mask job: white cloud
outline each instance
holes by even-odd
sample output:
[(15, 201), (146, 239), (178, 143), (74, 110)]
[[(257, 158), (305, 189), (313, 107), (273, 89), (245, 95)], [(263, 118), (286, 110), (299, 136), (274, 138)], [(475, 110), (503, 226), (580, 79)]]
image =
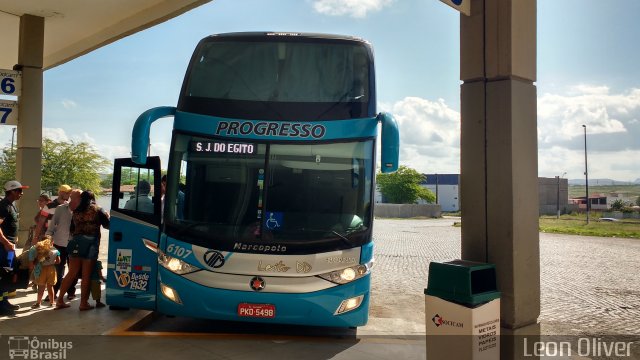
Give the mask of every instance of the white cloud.
[(16, 139), (13, 130), (17, 127), (13, 126), (0, 126), (0, 146), (5, 147), (5, 146), (10, 148), (12, 136), (14, 139), (14, 146)]
[(640, 89), (633, 89), (626, 93), (618, 94), (611, 94), (609, 88), (604, 86), (593, 86), (579, 85), (571, 88), (568, 95), (545, 94), (538, 98), (538, 135), (539, 145), (545, 147), (559, 141), (566, 141), (583, 134), (582, 124), (586, 124), (589, 134), (603, 134), (626, 133), (630, 124), (634, 124), (640, 116)]
[(98, 153), (109, 160), (113, 161), (113, 159), (120, 158), (127, 158), (131, 157), (131, 151), (128, 146), (112, 145), (98, 145), (95, 146)]
[[(557, 176), (566, 172), (568, 178), (582, 178), (584, 174), (583, 124), (587, 124), (589, 146), (588, 159), (590, 177), (623, 180), (634, 180), (640, 177), (640, 116), (640, 89), (633, 89), (620, 93), (612, 93), (608, 87), (580, 85), (571, 88), (571, 94), (544, 94), (538, 100), (538, 167), (539, 176)], [(411, 96), (392, 104), (380, 103), (380, 108), (393, 114), (398, 122), (401, 136), (400, 164), (412, 167), (423, 173), (458, 173), (460, 169), (460, 114), (448, 106), (443, 100), (432, 101)]]
[[(614, 152), (592, 151), (588, 151), (588, 171), (590, 185), (591, 179), (606, 178), (621, 181), (633, 181), (640, 178), (640, 150), (630, 150), (629, 149)], [(550, 177), (560, 176), (566, 172), (565, 178), (574, 179), (584, 179), (584, 152), (581, 150), (573, 150), (561, 147), (551, 147), (553, 148), (539, 149), (538, 153), (539, 159), (539, 176)]]
[(389, 111), (398, 122), (400, 134), (400, 164), (408, 166), (424, 173), (458, 173), (460, 158), (460, 114), (451, 108), (441, 99), (433, 101), (415, 97), (408, 97), (393, 104), (381, 104), (381, 108)]
[(574, 85), (569, 87), (568, 95), (573, 95), (571, 96), (580, 95), (586, 95), (584, 94), (593, 95), (608, 95), (609, 91), (610, 91), (609, 87), (603, 85), (597, 86), (599, 85), (580, 84)]
[(60, 128), (43, 128), (43, 138), (45, 138), (53, 140), (59, 142), (65, 142), (69, 141), (69, 139), (64, 129)]
[(619, 180), (634, 180), (640, 177), (640, 140), (640, 123), (640, 89), (635, 88), (621, 93), (612, 93), (608, 86), (581, 85), (571, 86), (566, 95), (545, 94), (538, 98), (538, 121), (539, 173), (543, 176), (555, 176), (567, 172), (568, 178), (584, 178), (584, 131), (583, 124), (587, 126), (589, 178), (609, 178)]
[[(43, 138), (45, 138), (60, 142), (66, 142), (70, 141), (79, 142), (85, 142), (91, 145), (97, 153), (111, 161), (116, 158), (130, 157), (130, 150), (128, 146), (109, 145), (99, 144), (92, 136), (85, 132), (80, 134), (74, 134), (68, 135), (64, 129), (60, 128), (43, 128)], [(111, 171), (111, 167), (107, 170)]]
[(313, 7), (316, 12), (326, 15), (335, 16), (349, 16), (355, 18), (363, 18), (367, 16), (367, 13), (372, 12), (379, 11), (385, 7), (389, 6), (396, 0), (313, 0)]
[[(61, 128), (43, 128), (43, 138), (50, 139), (56, 141), (64, 141), (85, 142), (91, 145), (97, 153), (111, 161), (117, 158), (127, 158), (131, 157), (131, 150), (130, 145), (110, 145), (102, 143), (86, 132), (73, 134), (67, 134), (65, 130)], [(156, 139), (152, 133), (151, 140), (151, 156), (160, 156), (163, 168), (167, 167), (170, 148), (170, 143), (162, 140), (170, 140), (170, 136), (166, 139)], [(0, 127), (0, 139), (5, 138), (8, 134), (10, 140), (10, 130), (7, 135), (2, 127)]]
[(70, 109), (77, 108), (78, 106), (76, 102), (72, 100), (67, 99), (63, 99), (61, 103), (65, 109)]

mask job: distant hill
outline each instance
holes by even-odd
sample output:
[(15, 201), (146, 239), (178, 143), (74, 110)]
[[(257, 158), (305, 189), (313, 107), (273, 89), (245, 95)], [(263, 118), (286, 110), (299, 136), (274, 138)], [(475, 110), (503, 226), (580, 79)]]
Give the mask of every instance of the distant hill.
[[(640, 177), (634, 181), (622, 181), (604, 178), (598, 179), (589, 179), (589, 186), (601, 186), (624, 185), (635, 185), (640, 184)], [(569, 185), (585, 185), (585, 179), (569, 179), (568, 182)]]

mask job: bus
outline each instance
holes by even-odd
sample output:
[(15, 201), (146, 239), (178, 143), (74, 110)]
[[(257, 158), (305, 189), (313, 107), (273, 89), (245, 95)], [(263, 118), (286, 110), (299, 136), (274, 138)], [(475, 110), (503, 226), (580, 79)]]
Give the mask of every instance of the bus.
[[(397, 123), (389, 113), (377, 113), (373, 53), (370, 44), (360, 38), (320, 34), (251, 32), (212, 35), (200, 40), (190, 60), (176, 107), (158, 107), (145, 111), (135, 122), (132, 133), (132, 158), (115, 160), (108, 256), (106, 300), (111, 308), (149, 309), (168, 315), (210, 319), (354, 328), (365, 325), (368, 319), (373, 248), (372, 233), (377, 149), (380, 145), (380, 172), (393, 172), (398, 168), (399, 134)], [(164, 185), (159, 157), (148, 156), (150, 127), (155, 120), (173, 116), (173, 131)]]

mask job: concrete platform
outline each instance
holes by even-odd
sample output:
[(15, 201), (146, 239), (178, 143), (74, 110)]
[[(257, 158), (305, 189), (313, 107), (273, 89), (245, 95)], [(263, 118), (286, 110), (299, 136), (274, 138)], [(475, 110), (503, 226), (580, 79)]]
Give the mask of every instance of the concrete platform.
[[(15, 317), (0, 317), (0, 358), (4, 358), (20, 339), (25, 336), (31, 345), (43, 344), (57, 349), (43, 349), (41, 345), (39, 351), (44, 354), (58, 353), (58, 358), (73, 359), (170, 359), (183, 358), (232, 359), (284, 358), (315, 359), (426, 359), (425, 340), (423, 336), (394, 336), (372, 335), (372, 329), (367, 330), (368, 335), (359, 335), (357, 330), (291, 326), (266, 326), (262, 324), (220, 322), (182, 318), (170, 318), (147, 311), (134, 310), (116, 311), (106, 308), (78, 311), (79, 298), (72, 300), (70, 308), (59, 310), (45, 307), (35, 310), (29, 308), (35, 302), (36, 294), (30, 290), (18, 290), (18, 295), (11, 302), (21, 306)], [(72, 348), (60, 349), (68, 344)]]

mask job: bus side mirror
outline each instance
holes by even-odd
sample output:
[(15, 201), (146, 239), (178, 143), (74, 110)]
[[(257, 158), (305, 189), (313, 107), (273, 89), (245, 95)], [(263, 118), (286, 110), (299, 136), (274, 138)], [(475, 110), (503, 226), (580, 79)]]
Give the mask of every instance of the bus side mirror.
[(377, 117), (378, 121), (380, 121), (382, 126), (381, 137), (381, 173), (389, 173), (394, 172), (398, 169), (399, 161), (399, 131), (397, 123), (391, 114), (387, 113), (380, 113)]
[(157, 107), (146, 111), (139, 116), (134, 125), (132, 136), (132, 147), (131, 145), (132, 152), (131, 157), (134, 163), (142, 165), (146, 164), (149, 141), (150, 127), (153, 122), (163, 117), (170, 116), (174, 116), (176, 111), (176, 107)]

